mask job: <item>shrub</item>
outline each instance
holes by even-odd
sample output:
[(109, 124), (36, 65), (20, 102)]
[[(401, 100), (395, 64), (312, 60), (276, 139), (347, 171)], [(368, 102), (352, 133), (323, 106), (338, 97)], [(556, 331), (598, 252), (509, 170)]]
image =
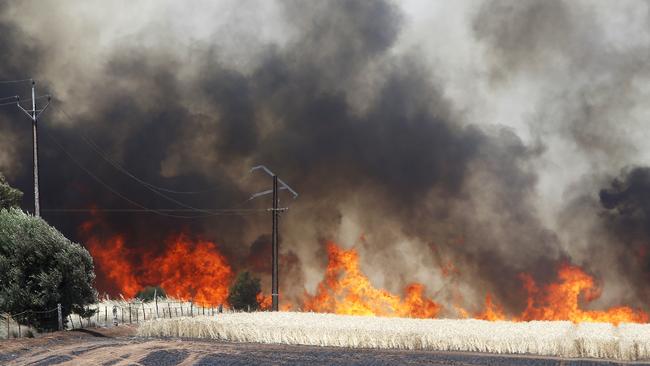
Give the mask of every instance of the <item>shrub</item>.
[(229, 291), (228, 302), (233, 309), (238, 310), (249, 310), (254, 311), (259, 309), (259, 304), (257, 298), (261, 291), (260, 280), (251, 276), (250, 272), (246, 271), (239, 273), (235, 281)]
[[(28, 310), (39, 311), (55, 309), (60, 302), (64, 318), (72, 312), (86, 314), (84, 306), (96, 302), (97, 294), (92, 285), (95, 277), (92, 256), (80, 245), (72, 242), (40, 218), (32, 216), (14, 208), (0, 210), (0, 311), (12, 313), (17, 313)], [(36, 314), (27, 314), (24, 321), (37, 328), (56, 328), (57, 322), (56, 311), (49, 315), (49, 321), (45, 322)]]
[(23, 193), (19, 190), (11, 187), (6, 181), (5, 177), (0, 172), (0, 209), (5, 208), (10, 208), (19, 206), (22, 200)]
[(166, 294), (163, 288), (159, 286), (147, 286), (138, 292), (135, 297), (139, 299), (144, 302), (148, 302), (153, 301), (155, 297), (162, 298), (167, 298)]

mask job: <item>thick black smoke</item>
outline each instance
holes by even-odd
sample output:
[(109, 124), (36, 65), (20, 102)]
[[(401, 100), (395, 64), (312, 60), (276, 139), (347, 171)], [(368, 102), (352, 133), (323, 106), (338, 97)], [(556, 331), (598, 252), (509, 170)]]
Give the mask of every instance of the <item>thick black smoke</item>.
[(650, 259), (648, 251), (650, 247), (650, 168), (644, 167), (629, 169), (622, 177), (614, 179), (609, 187), (600, 191), (600, 202), (605, 210), (600, 217), (602, 227), (612, 242), (606, 253), (613, 258), (615, 263), (620, 264), (620, 269), (629, 278), (634, 280), (629, 283), (642, 301), (647, 302), (650, 298), (650, 291), (645, 284), (650, 275)]
[[(129, 199), (149, 208), (183, 208), (160, 193), (193, 207), (220, 208), (265, 208), (269, 201), (246, 202), (251, 193), (269, 186), (268, 176), (247, 174), (249, 167), (264, 163), (301, 194), (295, 202), (283, 195), (282, 204), (291, 206), (282, 219), (282, 251), (288, 267), (281, 282), (285, 292), (298, 296), (313, 285), (326, 261), (322, 243), (328, 240), (349, 240), (342, 246), (360, 245), (364, 269), (377, 284), (396, 292), (407, 282), (424, 281), (431, 296), (438, 291), (439, 300), (452, 302), (439, 267), (449, 260), (456, 264), (458, 281), (470, 289), (468, 301), (481, 299), (488, 290), (512, 312), (524, 306), (518, 273), (528, 272), (541, 281), (552, 281), (558, 262), (570, 260), (557, 233), (542, 223), (536, 203), (537, 170), (532, 162), (546, 151), (543, 143), (525, 144), (511, 128), (464, 122), (418, 51), (397, 55), (394, 51), (407, 21), (395, 4), (387, 1), (341, 1), (317, 2), (282, 2), (283, 17), (296, 33), (283, 44), (242, 43), (241, 48), (257, 47), (244, 67), (234, 67), (220, 47), (206, 40), (192, 45), (151, 46), (137, 36), (107, 50), (95, 73), (66, 78), (56, 74), (39, 73), (48, 58), (62, 55), (23, 34), (16, 24), (0, 16), (0, 50), (8, 61), (0, 64), (0, 80), (36, 74), (56, 99), (42, 123), (42, 206), (46, 208), (138, 208), (102, 185), (99, 180)], [(217, 242), (237, 271), (247, 267), (266, 275), (268, 267), (261, 264), (259, 252), (268, 252), (269, 214), (214, 216), (188, 220), (149, 213), (103, 213), (107, 231), (125, 235), (128, 246), (138, 251), (160, 251), (169, 234), (185, 232)], [(26, 193), (24, 207), (31, 210), (30, 125), (17, 111), (1, 111), (0, 159), (11, 182)], [(528, 66), (526, 49), (517, 48), (522, 41), (486, 17), (474, 26), (507, 62), (498, 65), (516, 68)], [(44, 217), (70, 237), (83, 241), (78, 230), (87, 214), (62, 214), (46, 211)], [(145, 182), (179, 191), (213, 190), (191, 195), (153, 191), (104, 160), (98, 149)], [(90, 93), (81, 101), (71, 90), (76, 86)], [(602, 202), (622, 202), (614, 193), (605, 194)], [(0, 96), (14, 91), (0, 84)], [(536, 49), (546, 48), (546, 42), (536, 41)], [(554, 14), (556, 4), (543, 11)]]

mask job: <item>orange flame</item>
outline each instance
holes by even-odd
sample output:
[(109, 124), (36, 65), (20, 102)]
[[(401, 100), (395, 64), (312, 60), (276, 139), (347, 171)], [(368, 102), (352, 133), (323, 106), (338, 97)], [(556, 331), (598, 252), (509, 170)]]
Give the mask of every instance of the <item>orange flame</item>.
[(166, 249), (162, 255), (156, 256), (152, 253), (138, 251), (140, 261), (133, 260), (135, 251), (125, 246), (125, 239), (119, 234), (103, 240), (90, 236), (90, 232), (99, 222), (95, 219), (84, 223), (81, 227), (82, 235), (89, 237), (85, 242), (87, 247), (94, 259), (99, 273), (103, 275), (113, 283), (121, 294), (128, 298), (133, 298), (145, 285), (160, 285), (171, 296), (183, 299), (188, 299), (203, 305), (227, 304), (228, 287), (233, 278), (233, 272), (225, 257), (220, 253), (214, 243), (202, 240), (192, 241), (184, 234), (173, 236), (166, 240)]
[[(580, 307), (580, 301), (581, 295), (586, 304), (599, 298), (602, 289), (595, 285), (594, 278), (584, 272), (580, 267), (567, 264), (562, 264), (558, 271), (558, 281), (547, 285), (540, 289), (529, 274), (524, 273), (520, 275), (524, 288), (527, 293), (527, 305), (524, 311), (510, 320), (517, 321), (548, 320), (567, 320), (575, 322), (606, 322), (617, 324), (624, 322), (644, 323), (650, 318), (646, 312), (626, 306), (620, 306), (612, 307), (606, 310), (585, 310)], [(493, 302), (489, 293), (485, 300), (484, 310), (474, 315), (475, 318), (487, 320), (505, 320), (506, 317), (501, 306)], [(456, 308), (462, 314), (468, 314), (461, 306)]]
[(264, 294), (260, 292), (256, 297), (258, 303), (261, 310), (270, 310), (272, 307), (272, 296), (270, 295), (264, 295)]
[(400, 297), (385, 290), (373, 287), (369, 280), (360, 270), (358, 260), (358, 254), (354, 249), (346, 250), (341, 249), (335, 243), (329, 242), (327, 248), (329, 261), (323, 281), (318, 285), (317, 292), (313, 297), (306, 293), (303, 306), (306, 311), (329, 312), (340, 314), (359, 315), (402, 316), (429, 318), (434, 317), (440, 312), (441, 306), (423, 295), (425, 286), (416, 283), (407, 286), (404, 301)]
[[(136, 252), (126, 246), (124, 236), (116, 235), (101, 240), (89, 234), (98, 223), (95, 219), (82, 224), (80, 230), (87, 238), (86, 245), (94, 258), (98, 272), (116, 285), (121, 294), (130, 298), (146, 285), (160, 285), (172, 296), (188, 299), (207, 305), (227, 304), (228, 288), (233, 278), (233, 272), (226, 259), (212, 242), (200, 240), (192, 241), (183, 233), (166, 239), (166, 250), (160, 255), (140, 251)], [(331, 241), (327, 246), (329, 262), (323, 279), (318, 285), (316, 295), (304, 294), (302, 309), (307, 311), (326, 312), (341, 314), (434, 318), (441, 312), (441, 306), (425, 295), (425, 286), (418, 283), (408, 284), (403, 297), (374, 287), (367, 276), (360, 270), (358, 253), (355, 249), (345, 250)], [(615, 324), (626, 322), (646, 323), (650, 318), (647, 312), (627, 306), (617, 306), (602, 310), (588, 310), (581, 308), (581, 303), (589, 303), (599, 298), (602, 290), (590, 275), (578, 266), (563, 264), (558, 269), (557, 281), (540, 287), (529, 274), (523, 273), (519, 276), (527, 294), (526, 307), (518, 316), (507, 317), (501, 305), (494, 301), (490, 293), (486, 295), (483, 310), (473, 314), (461, 307), (462, 297), (454, 306), (459, 316), (464, 318), (471, 317), (493, 321), (509, 319), (515, 321), (546, 320), (569, 320), (575, 322), (607, 322)], [(259, 294), (257, 298), (262, 310), (271, 309), (271, 296)], [(459, 273), (451, 261), (442, 266), (444, 277)], [(292, 309), (294, 304), (286, 303), (280, 305), (284, 311)], [(140, 260), (134, 260), (136, 253)]]
[(612, 307), (606, 310), (584, 310), (580, 308), (579, 299), (582, 294), (586, 303), (588, 303), (600, 297), (601, 289), (595, 285), (593, 278), (586, 273), (579, 267), (567, 264), (562, 264), (559, 269), (558, 274), (559, 281), (539, 289), (530, 275), (526, 274), (521, 275), (524, 286), (528, 294), (527, 307), (517, 320), (569, 320), (575, 322), (608, 322), (616, 324), (623, 322), (647, 322), (649, 318), (647, 313), (627, 306), (620, 306)]
[(86, 245), (91, 254), (94, 259), (97, 269), (113, 282), (119, 285), (120, 290), (123, 295), (129, 298), (135, 296), (138, 291), (142, 289), (142, 286), (133, 274), (133, 269), (130, 263), (124, 259), (127, 250), (124, 246), (124, 238), (118, 235), (107, 240), (103, 243), (94, 238), (86, 239)]
[(180, 235), (168, 243), (167, 248), (163, 255), (145, 263), (147, 270), (145, 274), (145, 281), (152, 283), (158, 283), (168, 294), (183, 298), (188, 298), (201, 304), (216, 305), (226, 303), (228, 295), (228, 287), (233, 277), (233, 272), (223, 255), (219, 253), (215, 244), (208, 241), (199, 241), (192, 243), (184, 235)]
[(485, 300), (485, 306), (483, 311), (475, 315), (475, 318), (478, 319), (494, 321), (501, 320), (505, 320), (506, 318), (503, 308), (499, 305), (492, 302), (491, 294), (487, 293)]

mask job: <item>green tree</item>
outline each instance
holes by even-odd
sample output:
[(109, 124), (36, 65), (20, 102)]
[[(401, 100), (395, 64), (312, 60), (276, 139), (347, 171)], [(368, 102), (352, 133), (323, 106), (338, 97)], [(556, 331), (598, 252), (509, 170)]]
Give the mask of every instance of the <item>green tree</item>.
[[(56, 308), (57, 303), (61, 303), (64, 318), (72, 312), (89, 315), (84, 306), (96, 302), (97, 294), (92, 285), (95, 277), (92, 256), (80, 245), (72, 242), (40, 218), (29, 215), (18, 209), (0, 209), (0, 311), (14, 314), (28, 310), (42, 311)], [(43, 321), (43, 317), (30, 313), (22, 320), (38, 328), (56, 328), (56, 312), (49, 322)]]
[(261, 292), (260, 280), (251, 276), (250, 272), (246, 271), (239, 273), (235, 281), (229, 290), (228, 302), (233, 309), (238, 310), (249, 310), (254, 311), (259, 309), (259, 305), (257, 297)]
[(10, 186), (7, 182), (4, 176), (0, 172), (0, 209), (5, 208), (19, 207), (21, 203), (23, 194), (21, 191)]
[(163, 288), (159, 286), (147, 286), (138, 292), (135, 297), (139, 299), (144, 302), (148, 302), (153, 301), (155, 297), (162, 298), (166, 298), (166, 294)]

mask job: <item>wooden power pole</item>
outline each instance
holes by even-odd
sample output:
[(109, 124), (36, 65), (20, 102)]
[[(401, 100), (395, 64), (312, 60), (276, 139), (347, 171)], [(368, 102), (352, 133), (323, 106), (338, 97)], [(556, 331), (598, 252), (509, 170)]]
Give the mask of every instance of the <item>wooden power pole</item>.
[(273, 195), (272, 218), (272, 295), (272, 311), (278, 311), (279, 302), (278, 285), (279, 281), (278, 274), (278, 224), (279, 218), (278, 201), (278, 179), (277, 175), (273, 175)]
[(33, 166), (34, 188), (34, 213), (38, 218), (40, 215), (39, 180), (38, 147), (37, 122), (38, 117), (49, 105), (51, 100), (51, 96), (47, 96), (48, 102), (41, 110), (36, 110), (36, 104), (35, 81), (31, 80), (32, 88), (31, 92), (32, 96), (31, 100), (32, 108), (31, 110), (27, 110), (20, 105), (19, 100), (16, 102), (18, 107), (31, 119), (32, 123), (33, 151)]
[[(260, 165), (251, 169), (251, 172), (258, 169), (262, 169), (273, 178), (273, 185), (271, 190), (256, 193), (249, 198), (251, 199), (271, 193), (273, 201), (271, 210), (272, 218), (272, 294), (272, 311), (279, 311), (279, 266), (278, 262), (279, 250), (279, 213), (287, 209), (287, 208), (279, 208), (279, 190), (285, 189), (291, 192), (295, 199), (298, 195), (297, 193), (281, 180), (265, 166)], [(277, 187), (279, 182), (282, 187)]]

